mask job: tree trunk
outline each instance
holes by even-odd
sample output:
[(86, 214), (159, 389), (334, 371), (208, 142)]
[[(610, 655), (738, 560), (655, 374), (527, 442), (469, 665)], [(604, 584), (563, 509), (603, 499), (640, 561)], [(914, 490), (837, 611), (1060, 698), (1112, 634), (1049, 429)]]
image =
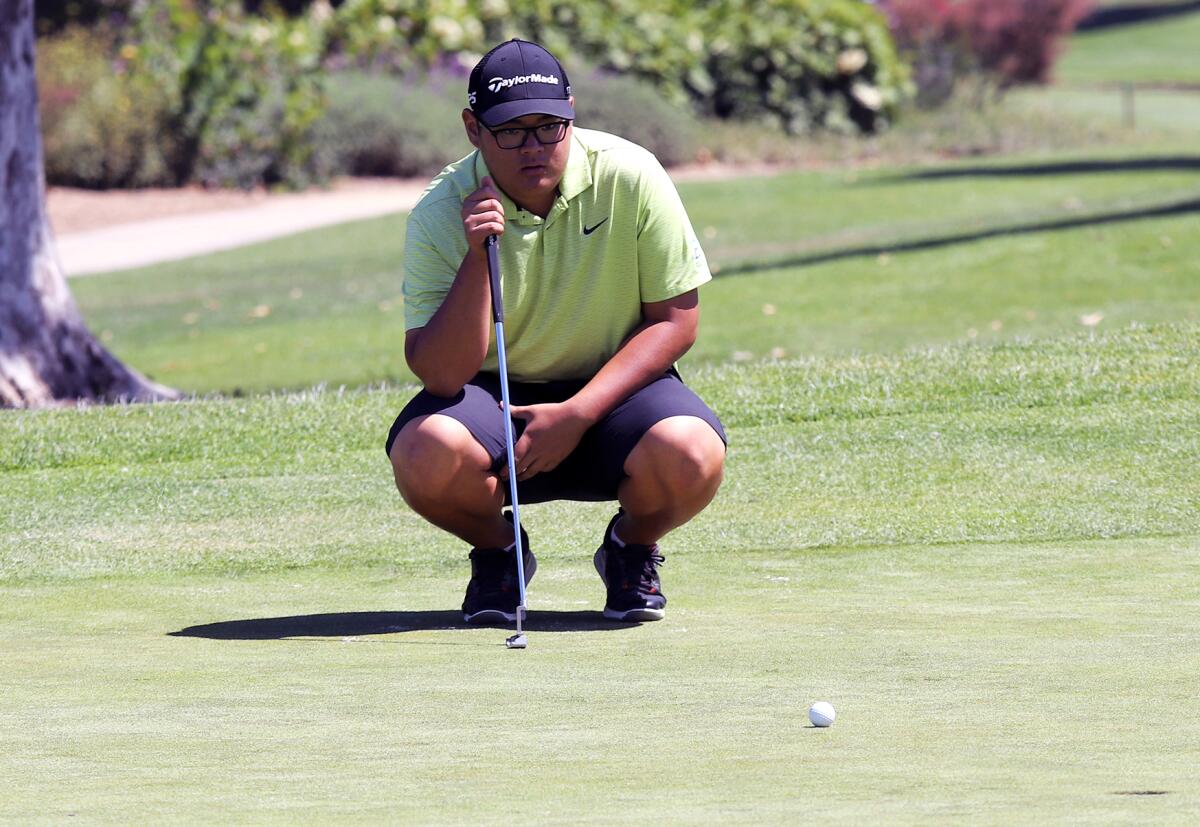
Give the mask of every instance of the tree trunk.
[(87, 329), (68, 289), (58, 258), (45, 210), (45, 181), (35, 78), (33, 0), (0, 0), (0, 407), (31, 407), (86, 400), (107, 402), (152, 400), (178, 397), (176, 392), (152, 382), (124, 365), (103, 347)]

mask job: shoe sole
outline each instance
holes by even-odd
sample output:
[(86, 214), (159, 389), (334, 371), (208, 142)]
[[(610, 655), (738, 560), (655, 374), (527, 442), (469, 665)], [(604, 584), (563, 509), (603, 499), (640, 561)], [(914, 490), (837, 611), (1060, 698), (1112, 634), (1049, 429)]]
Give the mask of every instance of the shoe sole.
[[(621, 622), (650, 622), (665, 619), (665, 609), (638, 608), (622, 611), (611, 609), (606, 605), (602, 614), (605, 619)], [(602, 544), (594, 555), (593, 563), (598, 575), (607, 588), (607, 582), (604, 575), (604, 569), (606, 562), (606, 550)]]
[(603, 618), (620, 622), (648, 622), (662, 620), (665, 616), (665, 610), (659, 609), (638, 608), (621, 612), (606, 607), (603, 612)]
[[(469, 614), (464, 612), (464, 622), (471, 624), (486, 624), (507, 623), (516, 622), (516, 612), (509, 613), (498, 609), (485, 609)], [(537, 570), (537, 561), (533, 553), (529, 551), (529, 565), (525, 567), (525, 586), (529, 584)]]

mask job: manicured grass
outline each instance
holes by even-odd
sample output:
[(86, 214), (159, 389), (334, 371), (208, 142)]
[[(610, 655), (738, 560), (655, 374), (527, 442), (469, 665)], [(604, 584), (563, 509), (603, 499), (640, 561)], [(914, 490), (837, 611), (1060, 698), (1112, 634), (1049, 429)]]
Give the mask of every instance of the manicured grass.
[[(1200, 10), (1145, 22), (1120, 25), (1075, 33), (1055, 67), (1053, 87), (1027, 87), (1007, 93), (1003, 108), (1022, 121), (1060, 123), (1058, 130), (1076, 133), (1079, 144), (1101, 142), (1137, 146), (1177, 147), (1180, 154), (1194, 154), (1194, 135), (1200, 127), (1200, 63), (1195, 56), (1195, 44), (1200, 36)], [(1142, 5), (1167, 6), (1159, 0), (1148, 0)], [(1137, 5), (1128, 0), (1106, 5)]]
[[(1169, 91), (1150, 89), (1135, 89), (1133, 97), (1133, 127), (1123, 129), (1123, 141), (1177, 145), (1182, 155), (1191, 152), (1194, 147), (1193, 135), (1200, 126), (1200, 92)], [(1116, 88), (1101, 88), (1060, 85), (1046, 88), (1019, 90), (1009, 93), (1009, 105), (1026, 109), (1056, 112), (1060, 117), (1072, 116), (1079, 121), (1101, 128), (1126, 127), (1128, 118), (1123, 90)]]
[[(788, 554), (802, 547), (1066, 539), (1188, 532), (1195, 527), (1198, 488), (1189, 466), (1197, 457), (1198, 326), (1184, 324), (1043, 342), (911, 351), (898, 356), (844, 357), (699, 369), (688, 377), (734, 432), (722, 517), (695, 536), (695, 549), (750, 548)], [(412, 389), (305, 394), (158, 406), (6, 414), (0, 421), (0, 466), (6, 488), (0, 522), (0, 579), (69, 578), (187, 572), (247, 573), (309, 566), (402, 568), (461, 567), (460, 545), (399, 506), (382, 449), (386, 429)], [(571, 520), (579, 505), (535, 507), (530, 515), (551, 558), (586, 547), (596, 526)], [(603, 522), (605, 507), (589, 506), (595, 522)]]
[[(689, 184), (681, 190), (719, 278), (702, 292), (706, 331), (688, 363), (700, 364), (768, 354), (777, 349), (791, 356), (962, 341), (973, 335), (1005, 339), (1017, 335), (1057, 335), (1078, 328), (1078, 317), (1100, 312), (1112, 323), (1194, 318), (1199, 281), (1195, 276), (1198, 240), (1186, 230), (1194, 208), (1176, 217), (1144, 219), (1147, 212), (1200, 199), (1200, 165), (1191, 153), (1108, 153), (1085, 156), (1028, 157), (980, 164), (857, 172), (801, 172), (731, 181)], [(116, 353), (165, 383), (193, 392), (304, 388), (323, 382), (336, 386), (411, 379), (402, 357), (403, 327), (400, 292), (403, 219), (397, 216), (338, 227), (260, 246), (122, 274), (73, 281), (73, 288), (93, 328), (107, 332)], [(932, 248), (897, 255), (887, 251), (924, 245)]]
[[(802, 173), (682, 188), (719, 277), (704, 290), (704, 332), (682, 370), (725, 421), (731, 439), (726, 482), (712, 507), (664, 541), (668, 618), (661, 623), (617, 628), (598, 618), (603, 593), (589, 559), (613, 504), (543, 504), (522, 509), (541, 566), (531, 586), (530, 649), (506, 651), (503, 629), (464, 629), (456, 612), (469, 569), (463, 544), (425, 523), (399, 501), (381, 445), (392, 418), (415, 389), (401, 363), (400, 218), (390, 217), (164, 267), (72, 282), (90, 322), (132, 363), (188, 391), (265, 390), (165, 405), (0, 412), (0, 823), (603, 823), (640, 818), (660, 823), (1194, 823), (1200, 815), (1195, 583), (1200, 572), (1200, 244), (1194, 231), (1200, 183), (1194, 152), (1167, 151), (1019, 158), (934, 168)], [(804, 710), (820, 698), (839, 709), (833, 729), (810, 729)]]
[[(1200, 241), (1190, 229), (1196, 222), (1196, 213), (1163, 220), (1136, 220), (1137, 208), (1119, 212), (1132, 219), (1062, 231), (1019, 233), (996, 240), (952, 244), (923, 251), (856, 256), (807, 267), (773, 267), (720, 278), (703, 293), (704, 332), (689, 359), (714, 361), (864, 350), (892, 350), (924, 343), (1011, 340), (1015, 337), (1053, 335), (1094, 323), (1108, 328), (1155, 320), (1196, 320), (1200, 315), (1200, 266), (1186, 258), (1200, 254)], [(960, 234), (948, 228), (930, 238), (953, 237)]]
[(1200, 66), (1196, 46), (1200, 41), (1200, 11), (1142, 23), (1078, 33), (1071, 38), (1070, 47), (1056, 66), (1055, 75), (1059, 82), (1084, 85), (1132, 83), (1177, 83), (1200, 84)]
[[(501, 630), (462, 629), (455, 615), (466, 573), (465, 549), (400, 506), (378, 442), (407, 389), (310, 393), (121, 408), (12, 412), (0, 417), (0, 652), (0, 748), (0, 819), (24, 823), (158, 821), (404, 823), (611, 823), (615, 811), (653, 812), (657, 823), (732, 823), (1124, 820), (1187, 823), (1200, 813), (1195, 767), (1200, 711), (1194, 692), (1200, 488), (1199, 326), (1187, 323), (1017, 343), (698, 368), (692, 379), (723, 415), (732, 438), (727, 484), (711, 508), (665, 543), (669, 619), (643, 627), (612, 628), (596, 618), (602, 593), (589, 556), (611, 506), (547, 504), (523, 510), (542, 566), (532, 586), (531, 649), (507, 652)], [(840, 719), (828, 732), (808, 728), (804, 710), (817, 698), (834, 702)]]
[[(1137, 540), (813, 551), (803, 555), (754, 552), (671, 557), (672, 615), (667, 622), (640, 628), (595, 630), (598, 582), (581, 558), (538, 574), (534, 592), (541, 615), (526, 652), (505, 651), (502, 631), (444, 628), (461, 577), (312, 570), (233, 578), (173, 577), (4, 588), (0, 611), (3, 766), (9, 781), (0, 792), (0, 818), (18, 823), (238, 822), (282, 823), (610, 824), (624, 813), (653, 813), (654, 823), (1060, 823), (1065, 821), (1187, 824), (1200, 816), (1200, 791), (1194, 771), (1200, 739), (1195, 610), (1188, 587), (1200, 574), (1195, 539), (1151, 538)], [(815, 699), (831, 699), (840, 717), (829, 731), (809, 728), (804, 710)], [(190, 633), (267, 639), (232, 640), (170, 635), (198, 624), (216, 624)]]
[(114, 275), (72, 281), (72, 289), (94, 329), (122, 356), (160, 380), (196, 392), (305, 387), (323, 381), (352, 384), (412, 377), (403, 364), (403, 305), (400, 297), (404, 218), (399, 215), (320, 230), (234, 251)]

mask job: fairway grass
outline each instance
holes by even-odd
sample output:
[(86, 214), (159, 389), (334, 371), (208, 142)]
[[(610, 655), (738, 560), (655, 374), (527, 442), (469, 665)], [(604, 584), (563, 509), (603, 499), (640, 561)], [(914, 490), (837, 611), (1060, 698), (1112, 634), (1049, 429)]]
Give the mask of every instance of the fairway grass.
[[(1193, 91), (1172, 91), (1153, 88), (1136, 90), (1132, 99), (1133, 113), (1126, 110), (1125, 94), (1120, 87), (1070, 86), (1053, 87), (1013, 91), (1009, 97), (1009, 105), (1026, 112), (1055, 112), (1062, 116), (1073, 117), (1098, 129), (1124, 126), (1126, 140), (1163, 143), (1177, 146), (1185, 153), (1190, 153), (1194, 145), (1194, 136), (1200, 125), (1200, 89)], [(1127, 123), (1132, 114), (1133, 128)]]
[(1056, 80), (1073, 84), (1174, 83), (1200, 85), (1200, 62), (1196, 54), (1196, 45), (1200, 40), (1200, 10), (1152, 21), (1077, 33), (1071, 37), (1069, 48), (1055, 67)]
[[(680, 189), (718, 279), (702, 289), (702, 334), (686, 365), (719, 364), (746, 358), (899, 350), (912, 346), (1059, 336), (1079, 329), (1081, 317), (1101, 313), (1104, 326), (1197, 319), (1200, 296), (1200, 235), (1191, 230), (1200, 211), (1200, 167), (1194, 152), (1138, 150), (1032, 157), (898, 169), (806, 172), (688, 184)], [(412, 381), (403, 358), (403, 303), (400, 295), (404, 216), (391, 216), (297, 235), (292, 238), (171, 264), (73, 281), (72, 286), (89, 323), (122, 358), (165, 384), (193, 393), (229, 393)]]

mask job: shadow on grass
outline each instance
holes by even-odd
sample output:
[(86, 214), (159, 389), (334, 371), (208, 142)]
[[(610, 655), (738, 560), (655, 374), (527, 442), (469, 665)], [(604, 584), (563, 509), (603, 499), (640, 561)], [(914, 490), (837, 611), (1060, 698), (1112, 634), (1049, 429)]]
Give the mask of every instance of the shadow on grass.
[(1098, 9), (1086, 17), (1077, 27), (1077, 31), (1086, 31), (1147, 22), (1175, 16), (1200, 12), (1200, 0), (1173, 0), (1169, 2), (1147, 3), (1130, 3)]
[[(169, 636), (203, 638), (217, 640), (278, 640), (294, 638), (366, 636), (421, 631), (485, 628), (511, 628), (511, 624), (466, 624), (460, 611), (443, 610), (439, 611), (352, 612), (231, 620), (192, 626), (169, 633)], [(529, 632), (556, 632), (611, 631), (632, 628), (640, 624), (615, 622), (605, 619), (599, 611), (576, 611), (568, 612), (539, 611), (528, 614), (524, 627)]]
[(752, 261), (723, 266), (719, 274), (721, 278), (770, 270), (810, 266), (852, 258), (929, 250), (1001, 237), (1067, 230), (1135, 221), (1200, 213), (1200, 197), (1188, 200), (1135, 210), (1098, 214), (976, 230), (918, 239), (874, 243), (762, 261)]
[(916, 171), (895, 177), (886, 176), (870, 180), (870, 184), (879, 185), (893, 183), (898, 180), (933, 180), (978, 177), (1025, 177), (1109, 173), (1172, 171), (1200, 171), (1200, 156), (1181, 155), (1113, 160), (1088, 160), (1053, 162), (1036, 164), (959, 166)]

